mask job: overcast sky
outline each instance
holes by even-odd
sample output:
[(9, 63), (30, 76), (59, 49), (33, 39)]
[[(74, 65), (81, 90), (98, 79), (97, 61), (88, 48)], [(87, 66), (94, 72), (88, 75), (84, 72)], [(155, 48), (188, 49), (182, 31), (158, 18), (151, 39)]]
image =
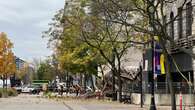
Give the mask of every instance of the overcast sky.
[(47, 49), (47, 41), (41, 38), (42, 34), (41, 33), (46, 30), (48, 29), (48, 23), (51, 22), (51, 19), (54, 15), (59, 9), (63, 8), (64, 2), (64, 0), (0, 0), (0, 13), (1, 11), (0, 18), (0, 31), (3, 32), (7, 33), (9, 37), (14, 44), (14, 51), (15, 55), (20, 57), (28, 61), (32, 61), (33, 58), (42, 58), (51, 54), (51, 50)]

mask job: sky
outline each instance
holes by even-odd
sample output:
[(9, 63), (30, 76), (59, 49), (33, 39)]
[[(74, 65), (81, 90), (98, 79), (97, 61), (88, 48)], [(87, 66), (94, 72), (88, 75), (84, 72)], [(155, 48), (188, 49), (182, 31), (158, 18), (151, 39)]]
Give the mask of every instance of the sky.
[(48, 23), (50, 23), (52, 18), (56, 12), (64, 6), (64, 0), (0, 0), (0, 13), (1, 11), (0, 18), (0, 32), (4, 32), (7, 33), (9, 39), (14, 43), (14, 47), (13, 52), (14, 50), (15, 55), (27, 61), (33, 61), (34, 58), (41, 59), (39, 58), (44, 58), (47, 56), (51, 55), (52, 51), (51, 50), (47, 48), (47, 40), (42, 38), (42, 32), (47, 30), (48, 28)]

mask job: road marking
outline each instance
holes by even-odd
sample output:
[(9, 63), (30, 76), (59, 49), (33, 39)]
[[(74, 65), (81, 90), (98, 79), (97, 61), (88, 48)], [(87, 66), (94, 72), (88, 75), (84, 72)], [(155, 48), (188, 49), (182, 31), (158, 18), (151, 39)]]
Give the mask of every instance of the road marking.
[(68, 105), (64, 102), (62, 103), (70, 110), (75, 110), (73, 108)]
[(80, 105), (73, 103), (75, 104), (70, 103), (72, 104), (68, 104), (64, 102), (62, 103), (70, 110), (88, 110)]

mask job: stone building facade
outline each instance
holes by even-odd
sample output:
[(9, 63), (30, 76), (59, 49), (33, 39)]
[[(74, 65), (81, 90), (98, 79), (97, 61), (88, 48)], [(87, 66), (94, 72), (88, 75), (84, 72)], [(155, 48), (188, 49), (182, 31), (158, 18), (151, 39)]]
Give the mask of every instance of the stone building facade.
[[(173, 63), (172, 66), (173, 80), (176, 82), (185, 82), (178, 70), (179, 69), (185, 77), (195, 85), (195, 59), (193, 59), (190, 55), (179, 50), (178, 47), (181, 47), (186, 49), (194, 54), (195, 52), (195, 20), (194, 22), (195, 16), (195, 10), (194, 6), (195, 4), (195, 0), (177, 0), (175, 3), (167, 4), (166, 13), (167, 20), (170, 21), (172, 20), (177, 16), (176, 20), (173, 22), (169, 24), (168, 29), (170, 37), (173, 37), (174, 41), (175, 41), (177, 46), (170, 46), (170, 52), (174, 59), (178, 67), (178, 69)], [(183, 3), (184, 5), (182, 8)]]
[[(166, 4), (165, 13), (167, 22), (171, 22), (170, 23), (167, 27), (168, 35), (174, 39), (176, 45), (171, 44), (168, 46), (170, 55), (173, 56), (170, 58), (171, 64), (171, 73), (174, 84), (175, 88), (176, 86), (176, 91), (179, 92), (185, 84), (185, 92), (189, 93), (189, 88), (190, 90), (193, 86), (189, 87), (187, 83), (187, 82), (191, 82), (194, 86), (195, 84), (195, 59), (190, 55), (195, 54), (195, 7), (194, 9), (195, 4), (195, 0), (186, 0), (185, 4), (184, 3), (185, 0), (177, 0), (173, 3)], [(144, 68), (143, 78), (144, 88), (148, 89), (149, 87), (148, 86), (150, 82), (152, 77), (151, 67), (151, 58), (152, 60), (151, 50), (149, 50), (145, 52), (143, 64)], [(166, 79), (166, 75), (158, 75), (155, 81), (162, 84), (158, 85), (157, 83), (157, 88), (167, 89), (166, 86), (165, 82), (167, 82)], [(184, 52), (179, 49), (180, 47), (185, 48), (189, 53)]]

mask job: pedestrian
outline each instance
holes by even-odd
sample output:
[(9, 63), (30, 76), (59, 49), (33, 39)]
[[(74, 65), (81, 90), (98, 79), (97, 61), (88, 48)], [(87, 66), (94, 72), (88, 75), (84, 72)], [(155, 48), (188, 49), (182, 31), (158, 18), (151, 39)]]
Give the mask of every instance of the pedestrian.
[(80, 88), (78, 84), (76, 85), (75, 86), (76, 96), (80, 95), (79, 94)]
[(60, 94), (62, 97), (63, 93), (63, 85), (60, 85)]

